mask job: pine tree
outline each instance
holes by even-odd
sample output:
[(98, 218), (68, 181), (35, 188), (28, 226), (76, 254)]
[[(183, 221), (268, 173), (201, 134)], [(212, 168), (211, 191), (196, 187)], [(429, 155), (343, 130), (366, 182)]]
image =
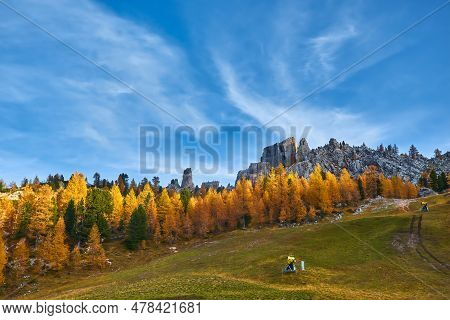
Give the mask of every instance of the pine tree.
[[(125, 195), (127, 190), (126, 181), (124, 179), (125, 174), (120, 174), (118, 178), (117, 183), (119, 189), (122, 195)], [(128, 179), (128, 175), (126, 175), (126, 179)]]
[(72, 242), (76, 242), (77, 222), (75, 204), (74, 200), (71, 199), (68, 204), (64, 215), (64, 219), (66, 231), (66, 233), (69, 238)]
[(439, 188), (438, 177), (435, 170), (433, 168), (430, 173), (430, 185), (431, 189), (437, 192), (439, 191)]
[(360, 175), (358, 178), (357, 182), (358, 186), (358, 190), (360, 195), (360, 199), (362, 200), (366, 198), (365, 191), (365, 180), (364, 176)]
[(447, 189), (448, 187), (448, 183), (446, 174), (443, 172), (441, 172), (441, 173), (438, 177), (437, 181), (438, 191), (441, 192)]
[(184, 212), (187, 212), (187, 208), (189, 203), (190, 198), (192, 197), (192, 194), (190, 190), (191, 189), (185, 188), (181, 190), (180, 195), (181, 200), (183, 204)]
[(419, 153), (417, 149), (414, 145), (411, 145), (409, 151), (409, 157), (413, 159), (416, 159), (419, 154)]
[(159, 193), (160, 191), (160, 178), (158, 176), (154, 176), (152, 179), (152, 188), (155, 194)]
[(97, 225), (94, 225), (91, 229), (88, 240), (87, 244), (86, 255), (87, 264), (92, 267), (104, 268), (106, 265), (106, 255), (100, 241), (100, 234)]
[(130, 185), (130, 189), (132, 189), (135, 193), (136, 195), (138, 192), (138, 188), (135, 180), (134, 177), (131, 181)]
[(132, 214), (130, 220), (127, 230), (127, 237), (125, 243), (128, 249), (132, 250), (136, 250), (139, 246), (142, 240), (147, 240), (148, 236), (147, 235), (148, 228), (147, 223), (147, 216), (145, 211), (141, 204)]
[(106, 239), (110, 237), (110, 228), (107, 221), (107, 218), (110, 219), (112, 212), (113, 208), (112, 203), (112, 197), (111, 193), (107, 190), (95, 188), (89, 189), (88, 195), (86, 201), (86, 214), (89, 220), (93, 223), (97, 223), (101, 236)]
[(6, 265), (7, 261), (7, 254), (5, 244), (3, 238), (3, 234), (1, 227), (0, 228), (0, 285), (3, 284), (4, 280), (5, 280), (4, 273), (4, 269)]
[(439, 149), (435, 149), (434, 152), (436, 160), (437, 159), (442, 159), (442, 153)]

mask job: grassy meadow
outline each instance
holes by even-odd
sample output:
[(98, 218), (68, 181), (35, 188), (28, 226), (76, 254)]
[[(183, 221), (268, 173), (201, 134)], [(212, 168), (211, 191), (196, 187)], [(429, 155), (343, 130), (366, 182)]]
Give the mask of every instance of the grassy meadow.
[[(76, 274), (70, 273), (49, 274), (35, 279), (18, 292), (9, 293), (8, 298), (31, 299), (445, 299), (450, 297), (450, 271), (448, 262), (450, 257), (450, 195), (446, 194), (428, 198), (431, 212), (423, 214), (419, 243), (417, 222), (420, 215), (420, 200), (411, 201), (406, 209), (393, 206), (370, 208), (357, 215), (346, 212), (340, 221), (321, 221), (320, 223), (287, 228), (269, 228), (240, 230), (178, 245), (176, 254), (166, 246), (150, 247), (131, 253), (124, 249), (121, 243), (113, 241), (104, 245), (112, 262), (111, 269), (100, 272), (83, 271)], [(281, 274), (287, 255), (292, 255), (305, 262), (306, 270), (295, 274)], [(415, 214), (414, 225), (410, 224)]]

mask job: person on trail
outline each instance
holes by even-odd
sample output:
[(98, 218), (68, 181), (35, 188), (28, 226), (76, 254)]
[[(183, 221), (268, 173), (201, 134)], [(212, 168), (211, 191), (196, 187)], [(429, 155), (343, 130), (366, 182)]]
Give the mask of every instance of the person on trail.
[(422, 207), (421, 211), (423, 212), (427, 212), (429, 211), (428, 207), (428, 203), (426, 202), (421, 202)]
[(292, 270), (290, 271), (295, 271), (295, 268), (296, 258), (292, 256), (288, 256), (287, 260), (288, 262), (287, 270), (288, 269)]

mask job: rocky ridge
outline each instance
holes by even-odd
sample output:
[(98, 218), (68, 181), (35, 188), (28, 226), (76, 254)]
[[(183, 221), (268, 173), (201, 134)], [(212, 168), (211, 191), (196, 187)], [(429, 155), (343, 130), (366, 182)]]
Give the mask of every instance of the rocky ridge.
[(398, 154), (396, 147), (380, 148), (376, 150), (370, 148), (364, 145), (360, 146), (351, 146), (343, 142), (338, 142), (335, 138), (330, 139), (329, 143), (321, 147), (310, 149), (306, 140), (302, 138), (298, 146), (296, 145), (295, 138), (291, 137), (281, 142), (264, 148), (260, 162), (250, 164), (249, 168), (238, 172), (237, 180), (243, 177), (255, 181), (261, 175), (267, 175), (272, 167), (277, 167), (280, 163), (285, 167), (288, 172), (294, 172), (301, 176), (308, 177), (313, 170), (316, 164), (320, 164), (323, 169), (332, 173), (338, 175), (343, 168), (347, 169), (351, 175), (355, 177), (362, 173), (369, 165), (376, 165), (385, 176), (389, 177), (396, 175), (416, 183), (422, 172), (428, 169), (435, 169), (438, 173), (443, 172), (447, 173), (450, 172), (450, 152), (447, 152), (439, 157), (434, 157), (429, 159), (418, 153), (412, 157), (404, 154)]

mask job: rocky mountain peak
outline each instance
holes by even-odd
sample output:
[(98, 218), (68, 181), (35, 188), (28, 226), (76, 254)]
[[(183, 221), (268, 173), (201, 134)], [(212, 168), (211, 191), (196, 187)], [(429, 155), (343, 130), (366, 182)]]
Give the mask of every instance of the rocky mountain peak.
[(192, 169), (190, 168), (188, 168), (184, 170), (183, 175), (181, 186), (182, 189), (187, 188), (193, 190), (195, 187), (193, 182), (192, 173)]
[(310, 150), (309, 146), (306, 139), (305, 138), (301, 138), (297, 151), (297, 162), (299, 161), (303, 161), (307, 159), (307, 155), (309, 154)]
[(276, 167), (281, 163), (284, 167), (294, 164), (296, 161), (296, 142), (294, 136), (273, 145), (264, 148), (263, 153), (261, 157), (261, 162), (268, 162), (271, 166)]

